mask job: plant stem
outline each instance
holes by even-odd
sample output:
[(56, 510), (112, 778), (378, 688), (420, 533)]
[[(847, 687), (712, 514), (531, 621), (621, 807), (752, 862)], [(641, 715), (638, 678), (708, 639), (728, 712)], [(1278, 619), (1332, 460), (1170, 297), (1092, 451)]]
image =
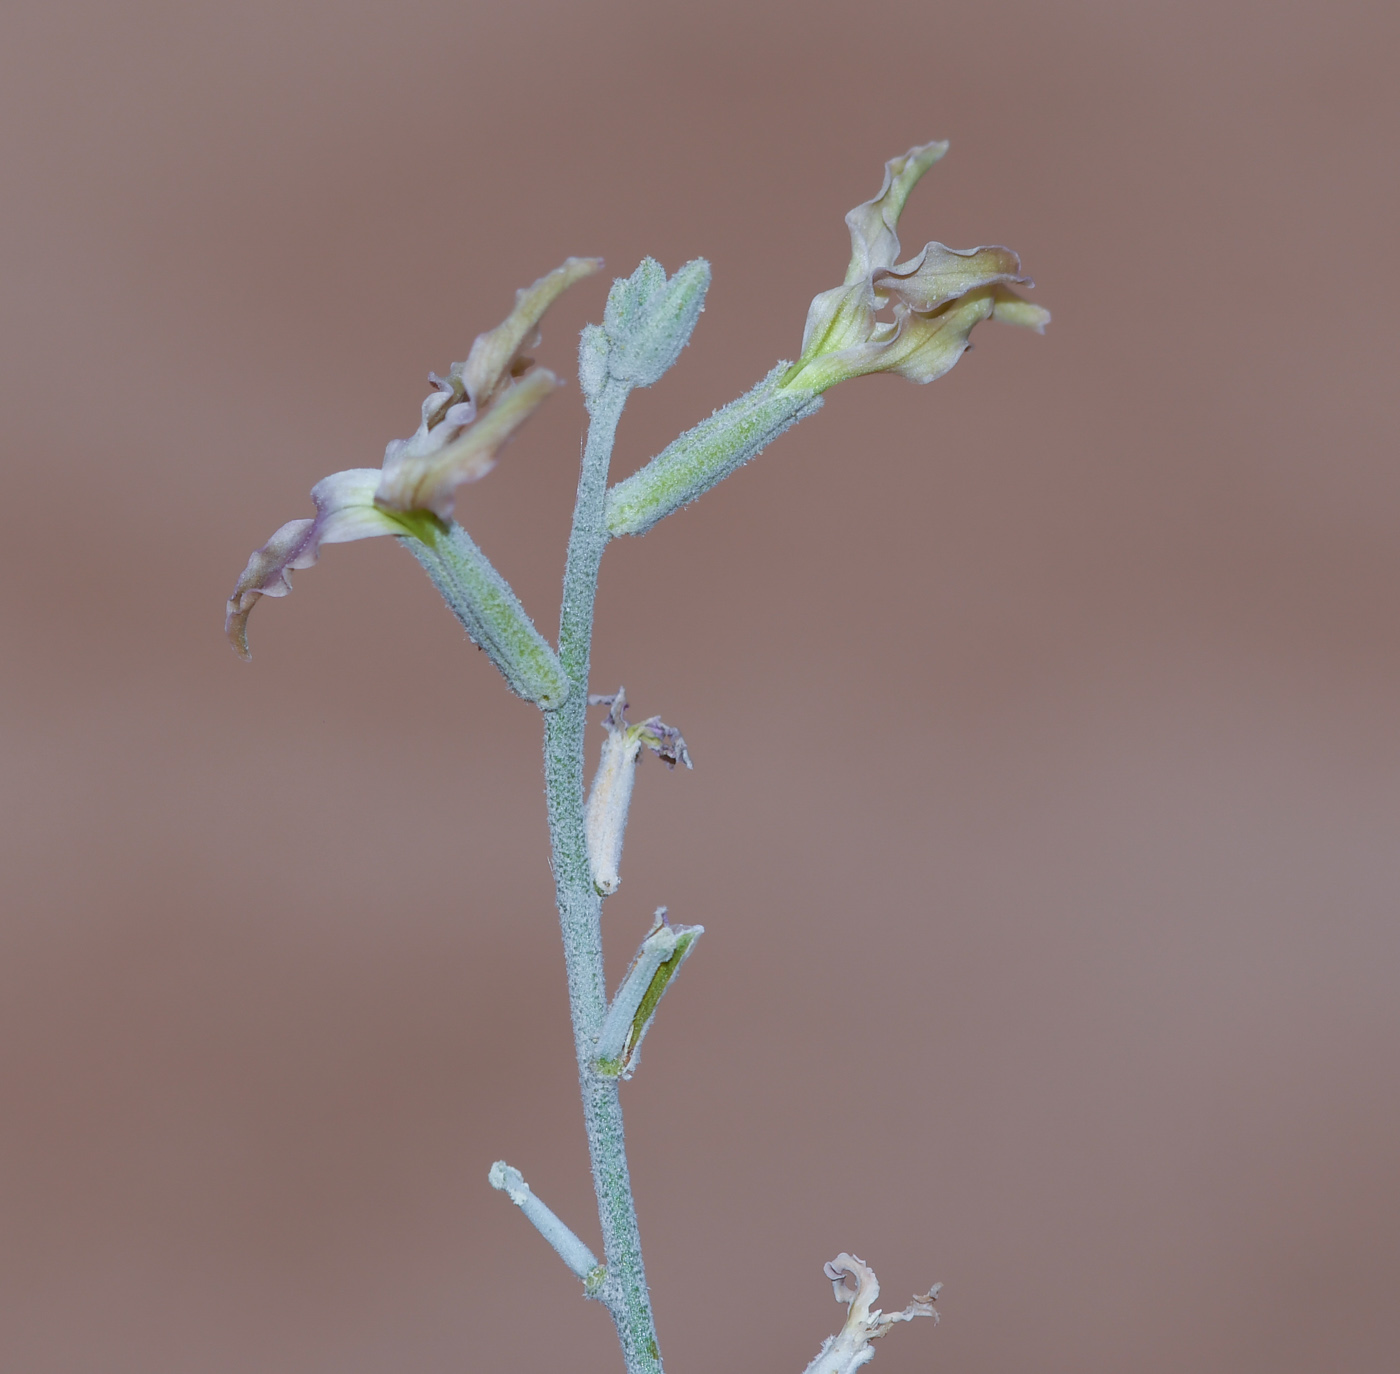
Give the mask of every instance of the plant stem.
[(544, 713), (546, 793), (554, 869), (582, 1099), (608, 1276), (597, 1294), (612, 1312), (629, 1374), (660, 1374), (661, 1364), (646, 1281), (626, 1156), (618, 1079), (601, 1076), (595, 1068), (596, 1041), (607, 1007), (600, 922), (602, 899), (593, 886), (584, 829), (584, 747), (590, 652), (599, 564), (608, 540), (605, 515), (609, 462), (617, 424), (630, 387), (610, 378), (593, 400), (567, 556), (558, 655), (570, 682), (570, 693), (561, 707)]

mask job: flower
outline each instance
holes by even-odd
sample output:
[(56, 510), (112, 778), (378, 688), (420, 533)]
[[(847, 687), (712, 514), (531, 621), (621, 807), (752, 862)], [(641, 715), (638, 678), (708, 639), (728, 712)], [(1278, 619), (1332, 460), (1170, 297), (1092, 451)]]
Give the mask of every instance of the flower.
[[(947, 152), (946, 141), (919, 146), (888, 162), (881, 192), (846, 215), (853, 251), (843, 285), (819, 294), (809, 307), (800, 359), (782, 379), (782, 389), (820, 392), (847, 378), (878, 371), (894, 372), (923, 384), (949, 371), (967, 347), (972, 327), (989, 318), (1043, 332), (1050, 313), (1014, 294), (1009, 285), (1034, 285), (1020, 274), (1020, 258), (1008, 248), (995, 245), (957, 251), (933, 241), (907, 262), (897, 263), (900, 250), (896, 227), (907, 197), (919, 178)], [(892, 307), (893, 320), (879, 320), (879, 312)]]
[(573, 257), (518, 293), (514, 309), (498, 327), (476, 338), (465, 362), (453, 364), (446, 379), (429, 374), (435, 390), (423, 401), (420, 427), (411, 438), (389, 442), (381, 469), (349, 469), (323, 478), (311, 491), (317, 515), (285, 523), (250, 559), (227, 604), (225, 631), (240, 657), (250, 658), (245, 625), (252, 609), (262, 596), (285, 596), (291, 589), (291, 572), (314, 565), (322, 545), (386, 535), (425, 537), (443, 529), (452, 516), (456, 487), (483, 477), (495, 464), (500, 449), (561, 381), (523, 353), (539, 341), (538, 322), (562, 291), (602, 267), (601, 259)]

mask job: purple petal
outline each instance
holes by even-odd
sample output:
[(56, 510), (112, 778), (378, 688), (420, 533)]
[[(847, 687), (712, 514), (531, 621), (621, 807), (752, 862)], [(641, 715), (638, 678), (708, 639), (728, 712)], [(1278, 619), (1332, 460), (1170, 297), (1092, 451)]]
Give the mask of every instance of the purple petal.
[(352, 469), (333, 474), (317, 483), (310, 493), (318, 511), (314, 518), (290, 521), (279, 528), (264, 546), (253, 553), (227, 604), (225, 631), (236, 652), (245, 660), (250, 658), (246, 627), (249, 614), (262, 596), (286, 596), (292, 589), (291, 572), (315, 564), (322, 544), (346, 542), (388, 534), (402, 534), (408, 532), (399, 520), (374, 506), (374, 493), (382, 474), (379, 469)]

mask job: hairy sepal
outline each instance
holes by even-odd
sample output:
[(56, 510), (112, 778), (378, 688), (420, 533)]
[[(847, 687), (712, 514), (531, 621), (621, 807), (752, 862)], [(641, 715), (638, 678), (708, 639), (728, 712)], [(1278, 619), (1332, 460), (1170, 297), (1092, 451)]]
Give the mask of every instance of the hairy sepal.
[(420, 515), (413, 536), (402, 540), (420, 563), (474, 642), (488, 655), (514, 693), (548, 711), (561, 706), (569, 694), (570, 683), (554, 651), (535, 626), (512, 589), (461, 527)]
[(791, 365), (780, 362), (756, 387), (683, 434), (636, 473), (618, 483), (609, 491), (606, 520), (610, 536), (643, 534), (662, 519), (700, 496), (753, 458), (792, 425), (816, 412), (822, 404), (821, 396), (800, 388), (781, 388), (778, 384)]

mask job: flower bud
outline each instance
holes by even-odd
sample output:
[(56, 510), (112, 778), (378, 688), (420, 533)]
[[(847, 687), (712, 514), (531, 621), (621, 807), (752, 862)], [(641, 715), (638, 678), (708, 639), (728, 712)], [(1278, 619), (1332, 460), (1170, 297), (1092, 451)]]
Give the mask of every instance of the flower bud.
[[(616, 279), (608, 297), (602, 330), (608, 344), (607, 374), (632, 387), (651, 386), (672, 366), (687, 343), (702, 310), (710, 279), (710, 266), (703, 258), (690, 261), (668, 279), (660, 263), (648, 256), (628, 279)], [(589, 379), (597, 373), (581, 366), (581, 383), (590, 399)]]

